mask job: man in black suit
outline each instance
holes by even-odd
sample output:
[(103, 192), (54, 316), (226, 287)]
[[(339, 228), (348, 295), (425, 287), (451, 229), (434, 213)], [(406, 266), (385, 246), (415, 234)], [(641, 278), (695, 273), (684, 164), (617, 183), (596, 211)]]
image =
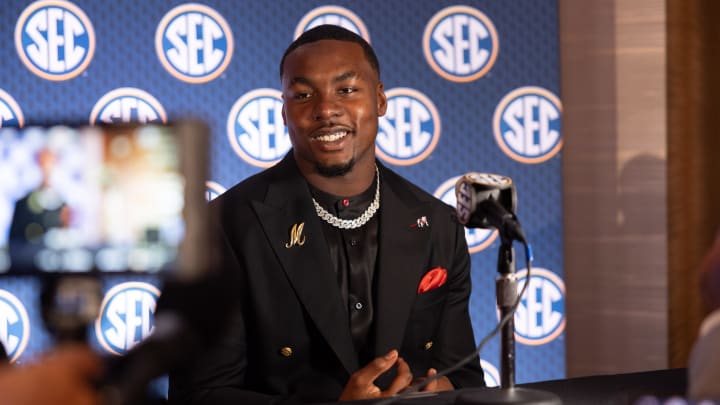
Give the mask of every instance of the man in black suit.
[[(472, 353), (475, 346), (468, 310), (470, 288), (470, 261), (462, 226), (455, 219), (453, 209), (383, 166), (374, 156), (379, 119), (387, 105), (376, 56), (367, 42), (350, 31), (326, 24), (304, 33), (286, 50), (280, 68), (284, 104), (283, 115), (294, 148), (279, 164), (236, 185), (210, 204), (224, 241), (226, 269), (232, 274), (239, 305), (219, 343), (183, 370), (170, 373), (170, 402), (195, 404), (264, 403), (281, 400), (298, 401), (328, 401), (376, 398), (398, 394), (415, 379), (433, 376)], [(424, 389), (430, 391), (485, 385), (478, 358), (460, 369), (428, 384)]]
[(13, 272), (29, 272), (35, 265), (35, 255), (45, 247), (45, 237), (51, 230), (68, 227), (70, 220), (70, 209), (50, 183), (51, 176), (56, 167), (58, 157), (49, 149), (44, 147), (36, 152), (35, 158), (41, 174), (41, 182), (39, 186), (15, 202), (8, 238), (8, 251)]

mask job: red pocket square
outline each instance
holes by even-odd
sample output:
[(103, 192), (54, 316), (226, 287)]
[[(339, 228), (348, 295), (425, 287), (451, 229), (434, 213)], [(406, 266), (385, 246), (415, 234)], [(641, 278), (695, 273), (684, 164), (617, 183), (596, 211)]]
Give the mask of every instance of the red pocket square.
[(432, 290), (441, 286), (445, 284), (447, 277), (447, 270), (444, 268), (439, 266), (432, 269), (425, 274), (419, 284), (417, 292), (419, 294)]

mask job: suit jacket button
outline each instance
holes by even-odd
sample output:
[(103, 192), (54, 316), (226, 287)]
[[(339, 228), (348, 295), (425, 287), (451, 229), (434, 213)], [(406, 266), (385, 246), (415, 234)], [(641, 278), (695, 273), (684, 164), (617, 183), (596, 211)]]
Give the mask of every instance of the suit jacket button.
[(289, 347), (285, 346), (287, 347), (282, 347), (280, 350), (280, 354), (285, 357), (289, 357), (292, 356), (293, 352), (291, 347)]
[(429, 341), (424, 344), (424, 349), (426, 350), (430, 350), (432, 348), (433, 344), (433, 342), (431, 341)]

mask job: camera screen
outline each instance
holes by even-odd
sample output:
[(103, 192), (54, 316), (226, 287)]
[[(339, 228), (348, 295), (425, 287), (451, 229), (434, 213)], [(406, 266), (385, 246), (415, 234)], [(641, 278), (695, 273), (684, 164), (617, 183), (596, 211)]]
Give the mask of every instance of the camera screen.
[(181, 139), (169, 125), (137, 125), (132, 126), (80, 127), (64, 126), (13, 128), (0, 128), (0, 254), (0, 271), (9, 274), (40, 272), (157, 272), (173, 268), (176, 264), (181, 243), (186, 233), (184, 212), (187, 181), (181, 160)]

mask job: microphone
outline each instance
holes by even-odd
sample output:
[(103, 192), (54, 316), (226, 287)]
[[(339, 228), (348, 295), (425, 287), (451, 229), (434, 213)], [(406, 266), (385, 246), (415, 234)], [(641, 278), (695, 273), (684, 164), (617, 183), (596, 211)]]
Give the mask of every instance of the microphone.
[[(467, 173), (456, 182), (456, 211), (459, 222), (470, 228), (497, 228), (502, 242), (499, 250), (498, 261), (498, 277), (496, 281), (497, 303), (501, 313), (501, 320), (496, 327), (479, 345), (475, 352), (478, 353), (487, 341), (499, 331), (501, 332), (501, 390), (489, 393), (472, 391), (459, 395), (456, 399), (456, 405), (503, 404), (533, 404), (556, 405), (561, 403), (561, 399), (552, 393), (515, 386), (515, 365), (514, 314), (529, 283), (532, 256), (530, 247), (520, 224), (515, 214), (517, 199), (514, 183), (509, 177), (490, 173)], [(518, 294), (514, 268), (513, 240), (525, 244), (528, 278)]]
[[(418, 392), (423, 386), (453, 372), (468, 363), (476, 359), (488, 341), (501, 332), (502, 386), (500, 390), (485, 388), (467, 388), (455, 398), (454, 405), (534, 404), (541, 405), (561, 405), (560, 397), (552, 393), (515, 386), (514, 315), (529, 284), (532, 256), (531, 249), (517, 218), (514, 213), (517, 199), (514, 184), (509, 177), (486, 173), (467, 173), (456, 182), (456, 214), (459, 222), (469, 228), (497, 228), (502, 239), (498, 260), (497, 294), (501, 317), (495, 328), (483, 338), (472, 353), (426, 380), (411, 384), (405, 391), (397, 396), (384, 399), (374, 405), (388, 405), (400, 399), (426, 395)], [(528, 272), (526, 280), (518, 294), (514, 272), (514, 255), (512, 245), (513, 240), (522, 242), (525, 246), (525, 254)]]
[(456, 208), (457, 216), (460, 223), (469, 228), (497, 228), (503, 241), (508, 242), (515, 240), (526, 243), (526, 238), (521, 226), (515, 214), (517, 198), (513, 181), (508, 176), (486, 173), (467, 173), (457, 181), (455, 190), (457, 203)]

